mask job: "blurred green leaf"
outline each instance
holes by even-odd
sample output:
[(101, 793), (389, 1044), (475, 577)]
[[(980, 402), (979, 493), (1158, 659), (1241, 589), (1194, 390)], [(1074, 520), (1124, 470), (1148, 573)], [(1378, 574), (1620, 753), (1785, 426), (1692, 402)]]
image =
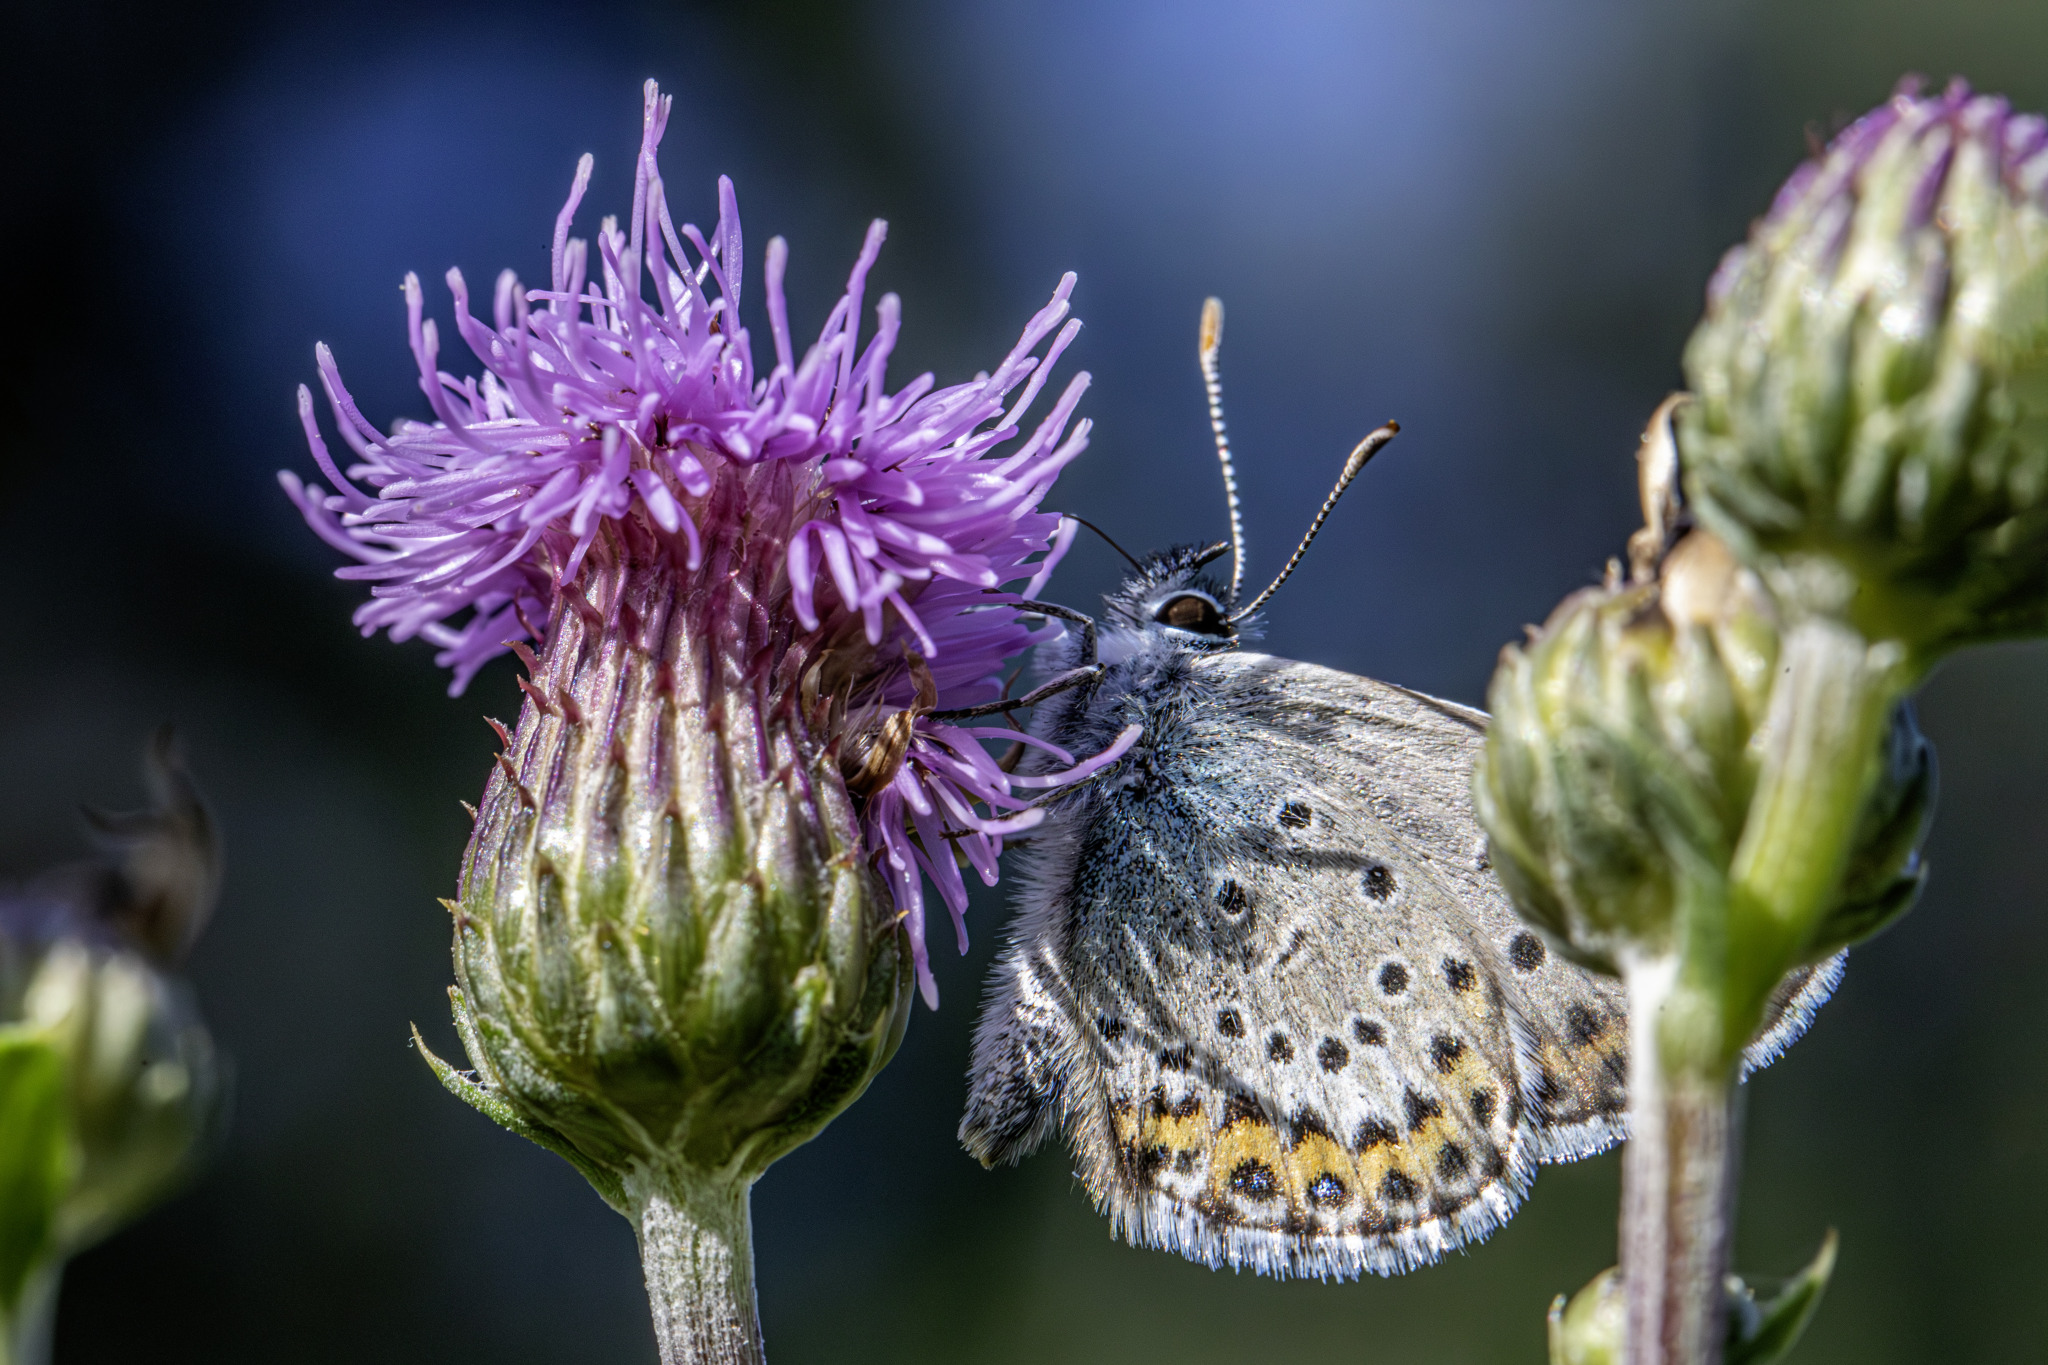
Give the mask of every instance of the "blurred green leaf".
[(1729, 1335), (1724, 1365), (1773, 1365), (1787, 1356), (1799, 1340), (1817, 1310), (1835, 1265), (1838, 1247), (1838, 1234), (1831, 1228), (1814, 1260), (1767, 1303), (1758, 1304), (1753, 1291), (1738, 1277), (1730, 1276)]
[(12, 1317), (28, 1278), (52, 1252), (52, 1232), (58, 1208), (69, 1188), (74, 1160), (59, 1052), (37, 1032), (17, 1026), (0, 1030), (0, 1315)]

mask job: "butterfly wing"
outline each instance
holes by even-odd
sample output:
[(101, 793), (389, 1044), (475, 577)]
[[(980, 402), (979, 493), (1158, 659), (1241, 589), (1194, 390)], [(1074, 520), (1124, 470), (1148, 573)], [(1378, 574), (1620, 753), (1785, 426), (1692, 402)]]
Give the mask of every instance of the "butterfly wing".
[[(962, 1140), (984, 1162), (1018, 1159), (1062, 1121), (1089, 1189), (1127, 1240), (1278, 1275), (1399, 1273), (1490, 1231), (1512, 1214), (1536, 1161), (1585, 1155), (1620, 1137), (1625, 1098), (1626, 1016), (1619, 985), (1554, 956), (1519, 922), (1489, 870), (1469, 797), (1471, 767), (1484, 737), (1484, 713), (1336, 671), (1253, 654), (1196, 659), (1182, 685), (1137, 693), (1101, 725), (1139, 719), (1147, 734), (1119, 771), (1066, 804), (1035, 840), (1023, 871), (1025, 900), (980, 1023)], [(1768, 1044), (1782, 1049), (1826, 991), (1809, 1001), (1791, 994)]]

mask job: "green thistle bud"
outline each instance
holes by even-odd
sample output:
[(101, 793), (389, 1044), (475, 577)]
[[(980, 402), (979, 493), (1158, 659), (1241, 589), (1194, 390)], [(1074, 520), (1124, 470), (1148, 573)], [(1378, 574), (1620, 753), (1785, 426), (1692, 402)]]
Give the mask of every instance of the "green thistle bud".
[(107, 864), (65, 869), (0, 904), (0, 1329), (0, 1365), (44, 1359), (58, 1275), (65, 1261), (147, 1210), (181, 1184), (219, 1126), (224, 1110), (223, 1070), (187, 988), (165, 970), (190, 942), (212, 905), (218, 865), (211, 825), (165, 734), (158, 741), (149, 772), (157, 805), (142, 814), (94, 817), (119, 856)]
[(1937, 98), (1916, 98), (1908, 88), (1841, 134), (1822, 156), (1796, 171), (1745, 244), (1729, 252), (1710, 285), (1706, 315), (1688, 344), (1684, 368), (1698, 399), (1679, 416), (1689, 492), (1699, 517), (1763, 574), (1792, 619), (1814, 614), (1840, 619), (1870, 640), (1900, 642), (1912, 673), (1961, 643), (2048, 630), (2048, 138), (2048, 125), (1958, 84)]
[(745, 1201), (752, 1183), (779, 1156), (810, 1138), (863, 1090), (901, 1041), (911, 1001), (909, 945), (869, 866), (836, 748), (821, 737), (836, 726), (830, 658), (809, 659), (802, 644), (771, 645), (750, 633), (746, 607), (777, 590), (781, 548), (770, 538), (739, 547), (721, 575), (698, 574), (629, 525), (599, 539), (552, 627), (541, 659), (528, 654), (527, 704), (484, 794), (455, 903), (456, 1019), (476, 1075), (467, 1077), (428, 1057), (449, 1088), (501, 1123), (567, 1158), (640, 1232), (665, 1358), (692, 1358), (671, 1334), (705, 1329), (733, 1335), (716, 1345), (737, 1360), (755, 1337)]
[(464, 868), (456, 915), (457, 1017), (482, 1089), (579, 1166), (610, 1202), (628, 1206), (622, 1183), (671, 1165), (750, 1178), (816, 1132), (860, 1092), (895, 1048), (907, 1020), (907, 945), (876, 892), (837, 762), (806, 726), (799, 650), (785, 657), (773, 681), (729, 677), (717, 633), (681, 620), (705, 609), (707, 594), (672, 559), (607, 556), (582, 586), (605, 607), (563, 616), (534, 672), (520, 726), (487, 787)]
[(1621, 1365), (1623, 1355), (1624, 1299), (1617, 1271), (1609, 1267), (1569, 1299), (1561, 1294), (1554, 1299), (1547, 1316), (1548, 1341), (1550, 1365)]
[[(1489, 693), (1494, 720), (1475, 785), (1478, 813), (1490, 836), (1494, 867), (1522, 911), (1570, 956), (1608, 972), (1686, 952), (1690, 919), (1724, 905), (1763, 763), (1771, 751), (1773, 683), (1779, 672), (1780, 636), (1768, 594), (1712, 534), (1697, 530), (1676, 545), (1654, 580), (1588, 589), (1567, 598), (1526, 646), (1505, 649)], [(1729, 1000), (1746, 1002), (1727, 1041), (1739, 1052), (1760, 1020), (1763, 1004), (1786, 971), (1817, 961), (1878, 929), (1910, 905), (1921, 880), (1917, 849), (1933, 797), (1931, 754), (1906, 708), (1897, 707), (1874, 761), (1883, 775), (1866, 805), (1838, 891), (1787, 956), (1754, 963), (1753, 979), (1728, 983)]]
[[(1662, 956), (1677, 949), (1679, 900), (1689, 882), (1712, 881), (1725, 866), (1740, 831), (1753, 778), (1750, 738), (1765, 708), (1777, 647), (1776, 632), (1752, 593), (1738, 592), (1706, 620), (1675, 618), (1671, 607), (1691, 592), (1649, 583), (1588, 589), (1567, 598), (1525, 648), (1506, 648), (1488, 694), (1494, 719), (1475, 791), (1481, 819), (1492, 837), (1494, 866), (1521, 908), (1573, 957), (1614, 973), (1627, 957)], [(1726, 557), (1696, 534), (1673, 557), (1682, 560)]]

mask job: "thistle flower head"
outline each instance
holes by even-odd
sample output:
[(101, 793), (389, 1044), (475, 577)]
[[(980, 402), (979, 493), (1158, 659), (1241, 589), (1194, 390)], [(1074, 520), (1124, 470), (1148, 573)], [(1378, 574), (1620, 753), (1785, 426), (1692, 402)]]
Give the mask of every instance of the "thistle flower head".
[(1841, 618), (1871, 640), (1897, 640), (1923, 663), (1962, 642), (2048, 629), (2048, 122), (1958, 84), (1929, 97), (1910, 82), (1794, 173), (1745, 243), (1729, 251), (1710, 284), (1706, 314), (1688, 345), (1684, 365), (1698, 400), (1679, 416), (1690, 493), (1700, 517), (1764, 574), (1788, 612)]
[(885, 374), (901, 320), (895, 295), (879, 299), (873, 335), (860, 340), (867, 281), (885, 231), (876, 221), (816, 342), (798, 354), (783, 293), (788, 251), (779, 237), (765, 249), (762, 280), (770, 344), (763, 364), (739, 315), (746, 263), (734, 189), (721, 178), (718, 221), (709, 234), (673, 220), (655, 158), (670, 106), (650, 80), (630, 218), (604, 221), (593, 247), (569, 234), (593, 167), (586, 155), (555, 225), (549, 282), (529, 289), (508, 270), (496, 281), (490, 325), (473, 317), (463, 276), (449, 271), (458, 329), (483, 371), (460, 379), (441, 369), (440, 337), (413, 276), (404, 283), (411, 343), (434, 419), (379, 430), (361, 417), (324, 345), (317, 366), (334, 421), (355, 460), (346, 471), (333, 461), (303, 386), (300, 415), (325, 487), (279, 476), (314, 530), (360, 562), (340, 574), (372, 585), (355, 621), (366, 631), (433, 642), (458, 694), (484, 662), (523, 641), (546, 651), (565, 614), (591, 610), (593, 581), (626, 559), (673, 561), (679, 592), (759, 559), (750, 600), (719, 621), (705, 620), (742, 674), (803, 660), (805, 690), (831, 699), (829, 734), (856, 792), (865, 841), (907, 926), (926, 999), (937, 1000), (926, 956), (921, 872), (932, 879), (964, 939), (962, 862), (993, 884), (1003, 836), (1037, 823), (1024, 780), (1010, 777), (981, 746), (1004, 730), (937, 723), (927, 713), (997, 699), (1005, 663), (1058, 628), (1026, 625), (1016, 587), (1047, 576), (1073, 534), (1039, 505), (1061, 469), (1085, 448), (1089, 423), (1073, 419), (1088, 376), (1077, 373), (1034, 426), (1024, 420), (1080, 325), (1067, 319), (1070, 274), (993, 369), (945, 389), (926, 374), (891, 392)]

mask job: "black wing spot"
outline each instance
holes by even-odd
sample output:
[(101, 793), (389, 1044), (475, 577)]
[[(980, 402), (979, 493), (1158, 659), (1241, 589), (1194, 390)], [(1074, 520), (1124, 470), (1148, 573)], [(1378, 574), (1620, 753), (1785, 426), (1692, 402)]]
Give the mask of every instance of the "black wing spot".
[(1323, 1070), (1333, 1073), (1342, 1070), (1349, 1062), (1349, 1052), (1345, 1045), (1335, 1038), (1325, 1038), (1319, 1046), (1317, 1052), (1317, 1058)]
[(1352, 1033), (1360, 1044), (1368, 1046), (1383, 1046), (1386, 1041), (1386, 1032), (1384, 1026), (1379, 1022), (1362, 1019), (1355, 1019), (1352, 1026)]
[(1494, 1113), (1496, 1101), (1492, 1091), (1488, 1089), (1474, 1089), (1470, 1096), (1470, 1106), (1475, 1119), (1483, 1127), (1490, 1123)]
[(1232, 1172), (1230, 1182), (1233, 1192), (1248, 1199), (1262, 1201), (1272, 1199), (1277, 1191), (1277, 1181), (1270, 1166), (1258, 1159), (1249, 1159), (1239, 1164)]
[(1174, 1070), (1185, 1071), (1190, 1069), (1192, 1060), (1190, 1047), (1183, 1045), (1161, 1050), (1158, 1055), (1158, 1064), (1162, 1070)]
[(1227, 1007), (1217, 1013), (1216, 1024), (1220, 1033), (1231, 1038), (1242, 1038), (1246, 1031), (1242, 1016), (1235, 1007)]
[(1543, 964), (1547, 956), (1547, 950), (1538, 936), (1526, 930), (1515, 934), (1508, 946), (1508, 954), (1511, 964), (1517, 969), (1525, 972), (1534, 970)]
[(1357, 1152), (1363, 1153), (1383, 1144), (1395, 1144), (1399, 1140), (1397, 1131), (1387, 1122), (1377, 1119), (1368, 1119), (1361, 1122), (1354, 1137), (1353, 1147)]
[(1318, 1175), (1308, 1186), (1307, 1193), (1310, 1202), (1319, 1207), (1328, 1207), (1344, 1203), (1348, 1197), (1348, 1190), (1344, 1182), (1333, 1173), (1325, 1172)]
[(1099, 1016), (1096, 1023), (1099, 1034), (1108, 1043), (1115, 1043), (1123, 1037), (1126, 1027), (1121, 1019), (1108, 1016)]
[(1365, 872), (1362, 883), (1364, 894), (1374, 900), (1383, 902), (1391, 899), (1396, 890), (1396, 882), (1393, 874), (1386, 866), (1376, 864)]
[(1436, 1164), (1439, 1176), (1446, 1180), (1453, 1180), (1465, 1176), (1469, 1169), (1469, 1157), (1463, 1147), (1453, 1142), (1445, 1142), (1438, 1151)]
[(1270, 1035), (1267, 1041), (1267, 1052), (1270, 1059), (1275, 1062), (1288, 1062), (1294, 1058), (1295, 1050), (1291, 1041), (1284, 1033), (1276, 1031)]
[(1584, 1003), (1574, 1003), (1566, 1010), (1566, 1024), (1572, 1041), (1579, 1046), (1589, 1045), (1605, 1031), (1605, 1023), (1592, 1007)]
[(1409, 972), (1403, 964), (1396, 962), (1389, 962), (1382, 967), (1378, 974), (1378, 984), (1382, 992), (1387, 995), (1397, 995), (1405, 991), (1409, 983)]
[(1305, 803), (1297, 801), (1289, 801), (1282, 805), (1279, 811), (1278, 818), (1282, 825), (1291, 829), (1305, 828), (1311, 821), (1313, 814), (1312, 808)]
[(1463, 1041), (1447, 1034), (1438, 1034), (1431, 1041), (1430, 1054), (1433, 1065), (1440, 1074), (1447, 1074), (1454, 1070), (1465, 1049)]
[(1441, 964), (1446, 981), (1452, 990), (1462, 992), (1470, 990), (1477, 984), (1477, 972), (1471, 963), (1447, 957)]
[(1202, 1109), (1202, 1103), (1199, 1095), (1189, 1094), (1166, 1111), (1174, 1118), (1183, 1120), (1198, 1115)]
[(1299, 1146), (1307, 1137), (1318, 1136), (1333, 1140), (1326, 1123), (1314, 1110), (1304, 1107), (1295, 1111), (1288, 1121), (1290, 1147)]
[(1387, 1172), (1380, 1182), (1380, 1192), (1383, 1198), (1390, 1202), (1405, 1202), (1412, 1201), (1418, 1193), (1418, 1187), (1412, 1179), (1401, 1171), (1396, 1170)]
[(1262, 1124), (1266, 1122), (1264, 1111), (1252, 1096), (1241, 1093), (1232, 1093), (1226, 1098), (1223, 1117), (1224, 1127), (1241, 1120), (1248, 1120)]
[(1197, 1154), (1191, 1150), (1182, 1150), (1174, 1157), (1174, 1166), (1176, 1173), (1184, 1175), (1192, 1174), (1196, 1167)]
[(1411, 1087), (1404, 1091), (1403, 1103), (1407, 1122), (1411, 1131), (1420, 1129), (1430, 1119), (1440, 1117), (1442, 1113), (1441, 1102), (1423, 1096)]
[(1225, 915), (1234, 918), (1246, 912), (1250, 906), (1250, 898), (1241, 885), (1235, 880), (1227, 879), (1220, 884), (1215, 898), (1218, 906)]

